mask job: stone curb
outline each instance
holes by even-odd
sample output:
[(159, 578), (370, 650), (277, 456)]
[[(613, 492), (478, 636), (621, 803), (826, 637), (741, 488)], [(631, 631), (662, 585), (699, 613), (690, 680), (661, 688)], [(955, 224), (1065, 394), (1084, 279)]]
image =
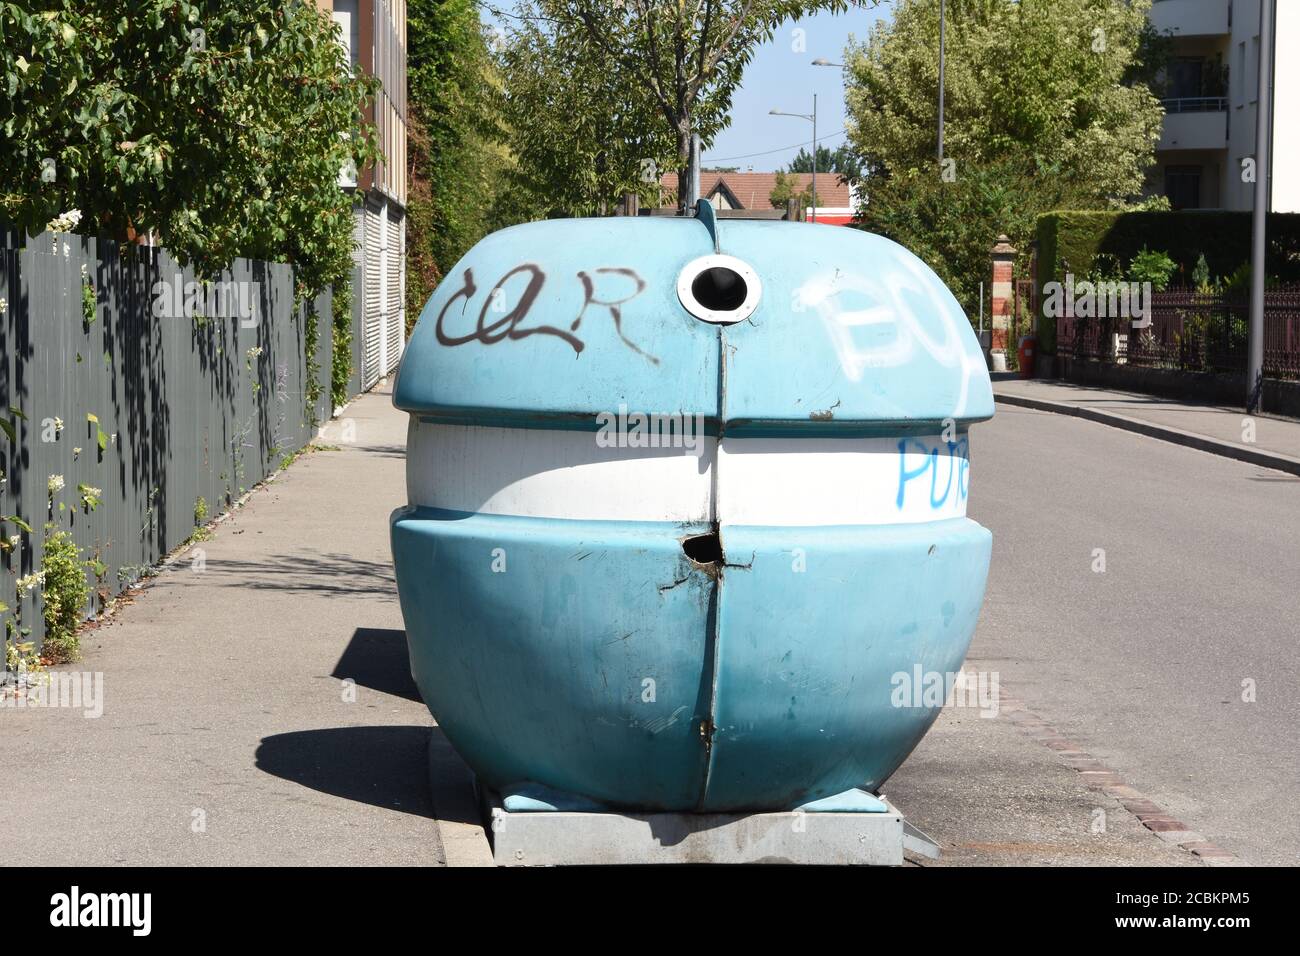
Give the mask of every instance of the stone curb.
[(1170, 427), (1077, 405), (1003, 393), (994, 391), (995, 402), (1042, 411), (1068, 415), (1103, 424), (1221, 456), (1300, 476), (1300, 459), (1285, 455), (1231, 443)]

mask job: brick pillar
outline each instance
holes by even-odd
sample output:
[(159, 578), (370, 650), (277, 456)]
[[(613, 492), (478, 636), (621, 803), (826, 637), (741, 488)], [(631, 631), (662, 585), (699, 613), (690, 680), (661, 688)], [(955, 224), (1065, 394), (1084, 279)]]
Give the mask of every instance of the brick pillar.
[(1007, 350), (1013, 294), (1013, 267), (1016, 249), (1011, 245), (1007, 236), (1002, 233), (991, 250), (992, 272), (991, 313), (991, 350), (996, 351), (1003, 351)]

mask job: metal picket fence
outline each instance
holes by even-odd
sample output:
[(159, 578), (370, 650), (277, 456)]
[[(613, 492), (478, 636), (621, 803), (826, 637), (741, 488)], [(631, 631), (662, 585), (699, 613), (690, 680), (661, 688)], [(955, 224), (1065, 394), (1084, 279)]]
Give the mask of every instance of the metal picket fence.
[[(1136, 366), (1215, 372), (1244, 372), (1247, 359), (1249, 302), (1245, 294), (1200, 293), (1190, 289), (1173, 289), (1151, 295), (1151, 325), (1146, 328), (1133, 328), (1128, 318), (1057, 318), (1057, 354)], [(1267, 377), (1300, 380), (1300, 283), (1269, 288), (1265, 296), (1264, 329), (1264, 372)]]

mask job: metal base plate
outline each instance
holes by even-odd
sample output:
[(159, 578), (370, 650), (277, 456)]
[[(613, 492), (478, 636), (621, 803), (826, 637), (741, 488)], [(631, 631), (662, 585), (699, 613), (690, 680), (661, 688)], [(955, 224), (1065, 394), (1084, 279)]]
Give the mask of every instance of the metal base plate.
[(499, 794), (486, 793), (490, 813), (493, 853), (496, 864), (513, 866), (701, 864), (902, 865), (906, 829), (901, 813), (885, 800), (885, 812), (857, 812), (800, 810), (739, 814), (652, 813), (631, 815), (615, 811), (508, 811)]

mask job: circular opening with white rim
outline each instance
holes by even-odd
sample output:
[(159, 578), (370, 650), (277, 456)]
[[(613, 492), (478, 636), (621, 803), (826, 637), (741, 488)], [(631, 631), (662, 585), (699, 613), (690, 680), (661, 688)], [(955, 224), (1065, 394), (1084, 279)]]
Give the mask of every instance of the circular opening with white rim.
[(695, 317), (714, 324), (733, 324), (748, 318), (756, 309), (761, 293), (761, 284), (757, 275), (748, 264), (732, 256), (714, 254), (701, 257), (689, 263), (682, 271), (678, 280), (678, 297), (684, 307)]

